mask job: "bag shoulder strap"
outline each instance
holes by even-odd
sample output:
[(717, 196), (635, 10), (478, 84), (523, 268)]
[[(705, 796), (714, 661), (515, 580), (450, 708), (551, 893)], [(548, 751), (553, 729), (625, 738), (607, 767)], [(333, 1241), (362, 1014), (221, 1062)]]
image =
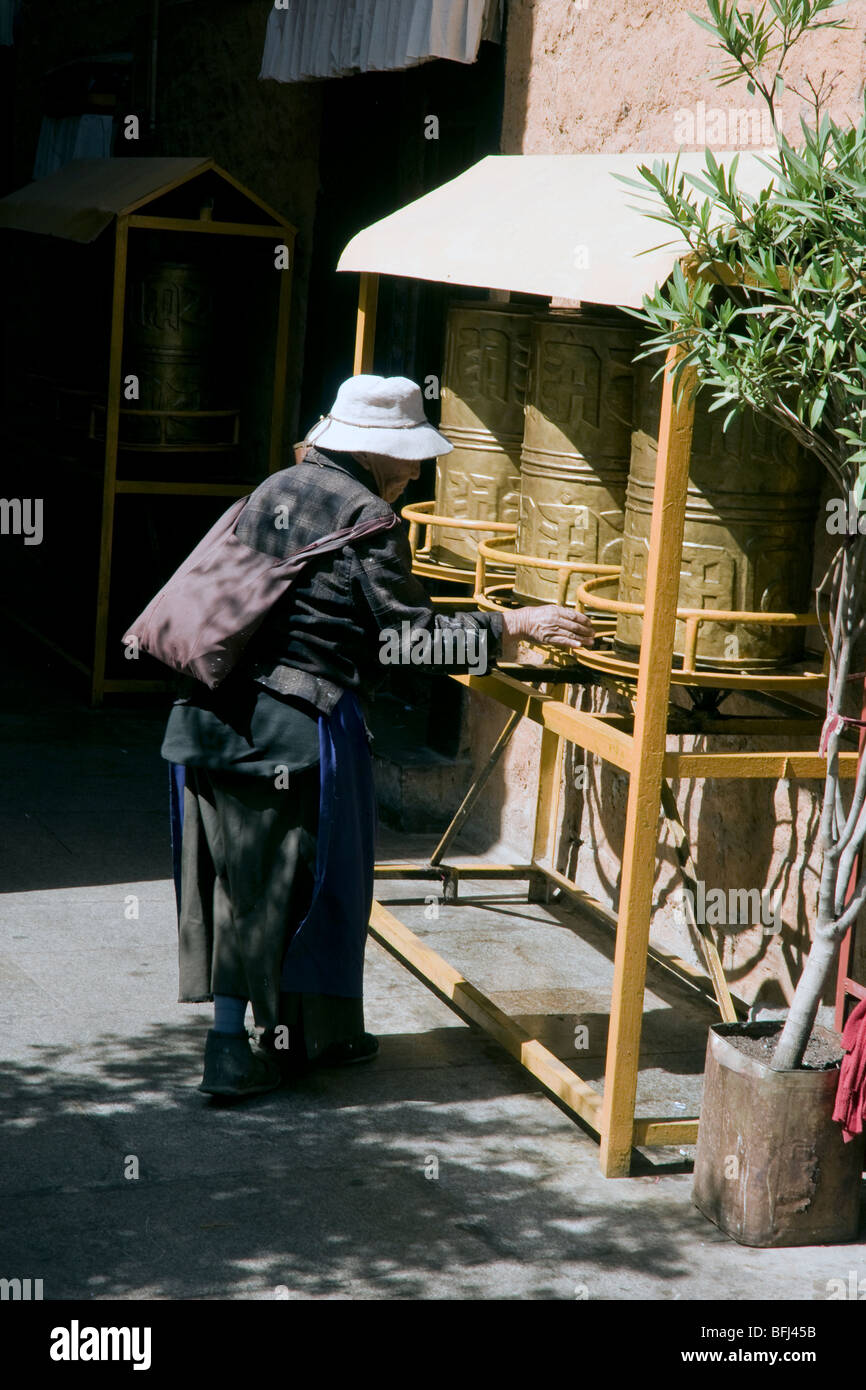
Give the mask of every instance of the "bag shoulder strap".
[(327, 534), (275, 562), (274, 569), (278, 572), (283, 568), (294, 569), (314, 558), (340, 549), (356, 540), (384, 531), (392, 529), (399, 521), (397, 514), (392, 511), (388, 514), (361, 522), (350, 528), (344, 528)]

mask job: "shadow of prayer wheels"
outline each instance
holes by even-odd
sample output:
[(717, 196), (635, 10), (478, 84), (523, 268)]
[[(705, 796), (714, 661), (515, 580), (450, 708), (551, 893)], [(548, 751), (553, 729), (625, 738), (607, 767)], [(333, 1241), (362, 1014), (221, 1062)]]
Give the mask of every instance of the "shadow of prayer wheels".
[[(540, 559), (619, 564), (633, 411), (633, 360), (640, 339), (631, 319), (619, 311), (583, 309), (579, 311), (555, 311), (533, 323), (530, 375), (521, 460), (521, 485), (517, 552)], [(557, 602), (557, 571), (517, 564), (515, 594), (527, 600)], [(571, 599), (581, 577), (575, 573), (569, 582), (567, 598)]]
[[(453, 304), (448, 312), (440, 430), (453, 443), (454, 451), (436, 461), (435, 512), (460, 519), (517, 522), (519, 474), (532, 307), (482, 301)], [(466, 529), (434, 528), (431, 549), (431, 559), (474, 569), (480, 533)]]
[[(710, 395), (701, 391), (696, 401), (678, 604), (682, 609), (790, 613), (809, 610), (813, 543), (821, 477), (818, 462), (786, 432), (751, 412), (733, 420), (725, 433), (722, 428), (723, 412), (709, 412)], [(658, 364), (637, 363), (637, 427), (633, 434), (618, 598), (627, 603), (643, 603), (657, 454), (657, 436), (662, 380), (651, 381)], [(695, 666), (748, 670), (775, 669), (803, 658), (805, 628), (719, 621), (699, 624)], [(632, 656), (640, 645), (642, 617), (632, 614), (618, 615), (615, 647)], [(686, 624), (680, 620), (676, 624), (675, 655), (682, 658), (686, 646)]]
[[(215, 298), (211, 278), (205, 268), (191, 263), (153, 260), (130, 286), (124, 354), (124, 370), (139, 377), (138, 410), (145, 412), (192, 412), (214, 409), (223, 404), (215, 376)], [(214, 422), (179, 416), (164, 423), (164, 442), (169, 445), (208, 443)], [(129, 441), (140, 447), (159, 442), (160, 434), (158, 422), (143, 415), (134, 420), (135, 438)]]

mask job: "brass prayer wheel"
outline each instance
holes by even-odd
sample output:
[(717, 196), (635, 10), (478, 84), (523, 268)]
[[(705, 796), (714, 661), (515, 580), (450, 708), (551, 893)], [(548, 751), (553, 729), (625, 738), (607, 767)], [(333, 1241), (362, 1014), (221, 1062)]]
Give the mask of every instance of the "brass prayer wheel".
[[(517, 551), (528, 556), (615, 565), (619, 563), (633, 411), (634, 369), (632, 365), (640, 337), (628, 317), (620, 311), (583, 309), (576, 311), (555, 311), (533, 322), (530, 362), (530, 376), (521, 462), (521, 488)], [(534, 601), (557, 601), (557, 571), (517, 564), (515, 594)], [(567, 597), (571, 597), (580, 580), (573, 575)]]
[[(143, 410), (194, 411), (218, 408), (222, 403), (214, 373), (215, 305), (212, 281), (204, 268), (194, 264), (169, 261), (152, 261), (130, 287), (124, 370), (139, 376), (139, 400), (131, 404)], [(194, 443), (202, 438), (202, 422), (181, 418), (167, 422), (165, 437), (171, 444)], [(136, 424), (145, 443), (148, 421), (141, 420)]]
[[(812, 552), (820, 485), (819, 464), (787, 432), (750, 411), (732, 421), (727, 431), (722, 430), (722, 412), (708, 412), (712, 397), (703, 390), (696, 400), (678, 603), (679, 608), (756, 612), (803, 612), (809, 609)], [(639, 604), (644, 598), (658, 441), (661, 379), (650, 381), (659, 364), (638, 363), (638, 419), (632, 442), (618, 599)], [(757, 670), (778, 668), (803, 657), (804, 629), (733, 621), (699, 624), (696, 652), (697, 664), (721, 669)], [(632, 655), (639, 646), (642, 624), (640, 615), (618, 615), (615, 647)], [(675, 654), (682, 657), (685, 647), (685, 622), (676, 622)]]
[[(532, 306), (463, 301), (450, 306), (447, 322), (440, 431), (455, 445), (453, 451), (436, 462), (435, 512), (460, 519), (517, 522), (520, 459)], [(467, 529), (435, 528), (431, 556), (439, 562), (474, 568), (478, 540), (483, 533)]]

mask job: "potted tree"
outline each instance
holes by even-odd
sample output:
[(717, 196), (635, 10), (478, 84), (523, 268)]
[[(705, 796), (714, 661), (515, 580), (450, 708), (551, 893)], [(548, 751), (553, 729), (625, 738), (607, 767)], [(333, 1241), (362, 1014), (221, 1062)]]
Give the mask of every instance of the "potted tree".
[(683, 390), (683, 369), (690, 367), (726, 426), (747, 408), (782, 426), (819, 459), (835, 484), (842, 535), (816, 597), (829, 657), (827, 716), (820, 743), (827, 762), (820, 825), (822, 868), (813, 942), (784, 1025), (717, 1025), (711, 1032), (695, 1174), (695, 1200), (702, 1210), (738, 1240), (755, 1245), (799, 1244), (854, 1237), (857, 1231), (862, 1144), (845, 1144), (832, 1116), (838, 1076), (839, 1039), (816, 1026), (817, 1013), (842, 940), (866, 898), (866, 870), (860, 854), (866, 832), (866, 757), (846, 789), (839, 777), (840, 740), (862, 715), (863, 673), (855, 674), (854, 652), (865, 632), (866, 514), (860, 510), (866, 488), (866, 116), (853, 126), (838, 125), (825, 110), (832, 83), (807, 81), (811, 119), (801, 121), (802, 139), (794, 146), (778, 128), (777, 111), (789, 52), (804, 35), (820, 27), (844, 27), (843, 19), (826, 15), (840, 0), (768, 0), (752, 9), (730, 0), (707, 0), (708, 19), (691, 16), (713, 34), (727, 61), (715, 79), (722, 86), (742, 79), (766, 102), (776, 134), (776, 151), (767, 158), (767, 187), (750, 197), (736, 187), (736, 159), (725, 169), (707, 149), (702, 177), (689, 179), (665, 161), (642, 167), (636, 186), (653, 201), (649, 215), (671, 227), (690, 249), (685, 271), (679, 261), (669, 281), (644, 300), (643, 320), (653, 330), (643, 355), (680, 348), (673, 371), (675, 392)]

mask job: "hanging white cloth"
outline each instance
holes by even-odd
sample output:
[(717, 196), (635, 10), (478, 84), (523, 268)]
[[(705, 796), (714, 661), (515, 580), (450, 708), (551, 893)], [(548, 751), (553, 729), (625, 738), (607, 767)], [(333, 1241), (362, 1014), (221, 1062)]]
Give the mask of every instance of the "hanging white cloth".
[(281, 0), (281, 8), (272, 7), (268, 21), (260, 77), (287, 83), (360, 72), (404, 69), (438, 57), (469, 64), (476, 61), (481, 39), (500, 41), (504, 0)]
[(504, 0), (496, 0), (486, 7), (482, 39), (495, 42), (501, 42), (504, 17)]
[(486, 5), (484, 0), (465, 0), (461, 5), (435, 1), (431, 4), (419, 5), (414, 8), (412, 32), (408, 52), (410, 57), (419, 61), (428, 56), (454, 59), (468, 64), (475, 60), (482, 34)]
[(43, 117), (33, 172), (34, 180), (52, 174), (74, 159), (108, 158), (111, 154), (113, 119), (110, 115), (92, 114), (82, 114), (60, 117)]

